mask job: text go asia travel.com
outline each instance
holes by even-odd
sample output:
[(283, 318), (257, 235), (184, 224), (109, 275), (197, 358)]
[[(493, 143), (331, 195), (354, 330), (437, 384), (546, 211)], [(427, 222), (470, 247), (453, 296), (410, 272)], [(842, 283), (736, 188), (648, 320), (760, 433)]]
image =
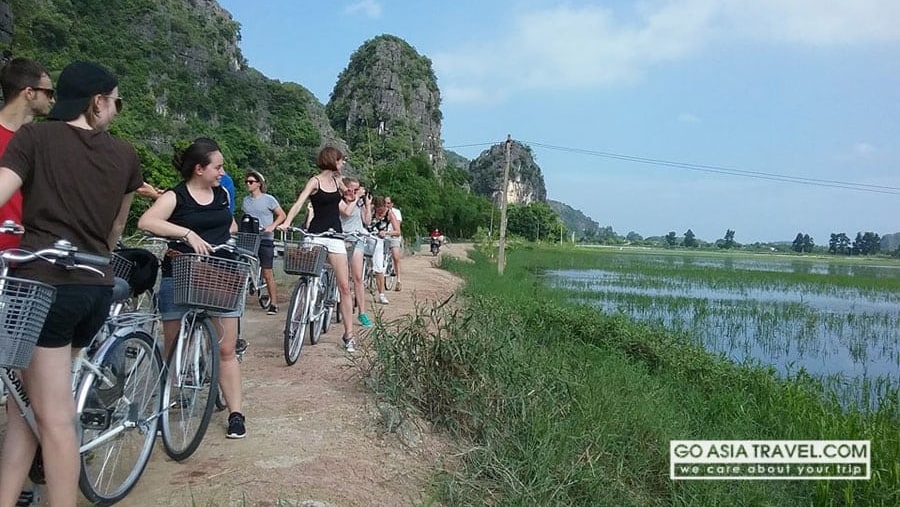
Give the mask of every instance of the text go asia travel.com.
[(866, 480), (871, 479), (871, 447), (868, 440), (679, 440), (670, 442), (670, 479), (677, 480)]

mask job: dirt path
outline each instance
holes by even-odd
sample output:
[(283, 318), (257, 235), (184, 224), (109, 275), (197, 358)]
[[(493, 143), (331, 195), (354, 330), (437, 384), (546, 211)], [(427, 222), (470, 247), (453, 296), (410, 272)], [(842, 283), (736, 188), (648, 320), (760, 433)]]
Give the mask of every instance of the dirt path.
[[(158, 440), (150, 464), (135, 489), (120, 505), (148, 506), (239, 505), (256, 506), (297, 505), (309, 499), (340, 506), (369, 505), (420, 505), (425, 499), (422, 494), (428, 469), (444, 447), (439, 438), (426, 433), (421, 444), (409, 449), (392, 433), (385, 433), (370, 396), (353, 371), (340, 343), (341, 326), (334, 327), (316, 346), (305, 345), (298, 363), (286, 368), (282, 354), (282, 334), (288, 287), (281, 287), (281, 314), (268, 317), (254, 301), (248, 302), (247, 327), (251, 346), (243, 362), (245, 407), (248, 435), (244, 440), (225, 439), (226, 413), (215, 413), (206, 437), (196, 454), (181, 464), (168, 459)], [(390, 292), (391, 305), (378, 305), (387, 321), (413, 311), (414, 303), (448, 296), (458, 285), (458, 279), (432, 265), (433, 257), (423, 250), (424, 255), (405, 256), (402, 263), (402, 292)], [(447, 245), (441, 255), (463, 254), (464, 245)], [(356, 347), (367, 347), (362, 336)]]

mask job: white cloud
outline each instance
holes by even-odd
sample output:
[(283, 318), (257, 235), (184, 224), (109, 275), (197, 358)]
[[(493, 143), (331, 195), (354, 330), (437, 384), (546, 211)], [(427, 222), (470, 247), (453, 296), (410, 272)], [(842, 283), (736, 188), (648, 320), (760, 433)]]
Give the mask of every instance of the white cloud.
[(820, 46), (900, 42), (900, 0), (646, 0), (627, 13), (596, 5), (574, 7), (570, 5), (526, 11), (512, 11), (509, 30), (492, 40), (482, 37), (476, 42), (458, 45), (454, 50), (433, 53), (435, 69), (444, 85), (500, 89), (508, 92), (524, 89), (546, 89), (565, 90), (619, 85), (641, 79), (653, 66), (692, 58), (711, 45), (738, 38), (755, 42)]
[(872, 155), (876, 152), (875, 146), (865, 142), (857, 142), (853, 147), (853, 151), (855, 155), (862, 157), (868, 157)]
[(751, 38), (796, 43), (813, 46), (826, 46), (880, 42), (895, 42), (900, 40), (900, 3), (895, 0), (728, 0), (723, 5), (723, 18), (738, 31)]
[(380, 3), (374, 0), (362, 0), (349, 5), (344, 10), (345, 14), (354, 15), (361, 13), (370, 18), (379, 18), (382, 12), (382, 7)]
[(678, 115), (677, 121), (681, 123), (686, 123), (693, 124), (701, 122), (700, 118), (693, 114), (689, 113), (682, 113)]

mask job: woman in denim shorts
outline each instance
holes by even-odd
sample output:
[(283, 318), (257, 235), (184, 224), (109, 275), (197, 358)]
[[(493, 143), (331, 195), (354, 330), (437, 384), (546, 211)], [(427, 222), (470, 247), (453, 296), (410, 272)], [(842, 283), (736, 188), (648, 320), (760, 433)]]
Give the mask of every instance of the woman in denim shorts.
[[(169, 244), (169, 249), (163, 261), (159, 295), (159, 304), (165, 337), (165, 353), (167, 358), (179, 331), (181, 317), (188, 311), (187, 307), (175, 305), (172, 272), (172, 257), (185, 253), (212, 254), (211, 245), (225, 244), (238, 229), (231, 213), (228, 193), (220, 184), (224, 171), (223, 156), (216, 141), (200, 137), (182, 152), (176, 154), (172, 163), (185, 180), (162, 195), (140, 218), (138, 227), (155, 235), (181, 239)], [(238, 320), (242, 312), (210, 313), (219, 336), (220, 368), (220, 386), (229, 409), (227, 438), (240, 439), (246, 436), (245, 421), (242, 409), (241, 371), (235, 353)]]

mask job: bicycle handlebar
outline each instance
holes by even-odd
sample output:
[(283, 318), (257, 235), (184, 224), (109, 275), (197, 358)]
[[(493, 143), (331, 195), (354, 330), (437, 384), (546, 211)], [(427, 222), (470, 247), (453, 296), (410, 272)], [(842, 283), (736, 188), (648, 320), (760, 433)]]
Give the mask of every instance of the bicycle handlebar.
[[(240, 255), (248, 255), (255, 256), (257, 252), (251, 252), (248, 250), (238, 247), (234, 238), (233, 237), (228, 239), (225, 243), (217, 245), (210, 245), (210, 250), (215, 252), (223, 250)], [(146, 238), (151, 240), (187, 244), (186, 242), (179, 238), (168, 238), (147, 234)]]
[(287, 232), (296, 232), (308, 237), (320, 237), (344, 240), (353, 239), (364, 239), (370, 236), (369, 234), (365, 234), (358, 232), (337, 232), (332, 229), (319, 233), (313, 233), (301, 228), (289, 226), (284, 229)]

